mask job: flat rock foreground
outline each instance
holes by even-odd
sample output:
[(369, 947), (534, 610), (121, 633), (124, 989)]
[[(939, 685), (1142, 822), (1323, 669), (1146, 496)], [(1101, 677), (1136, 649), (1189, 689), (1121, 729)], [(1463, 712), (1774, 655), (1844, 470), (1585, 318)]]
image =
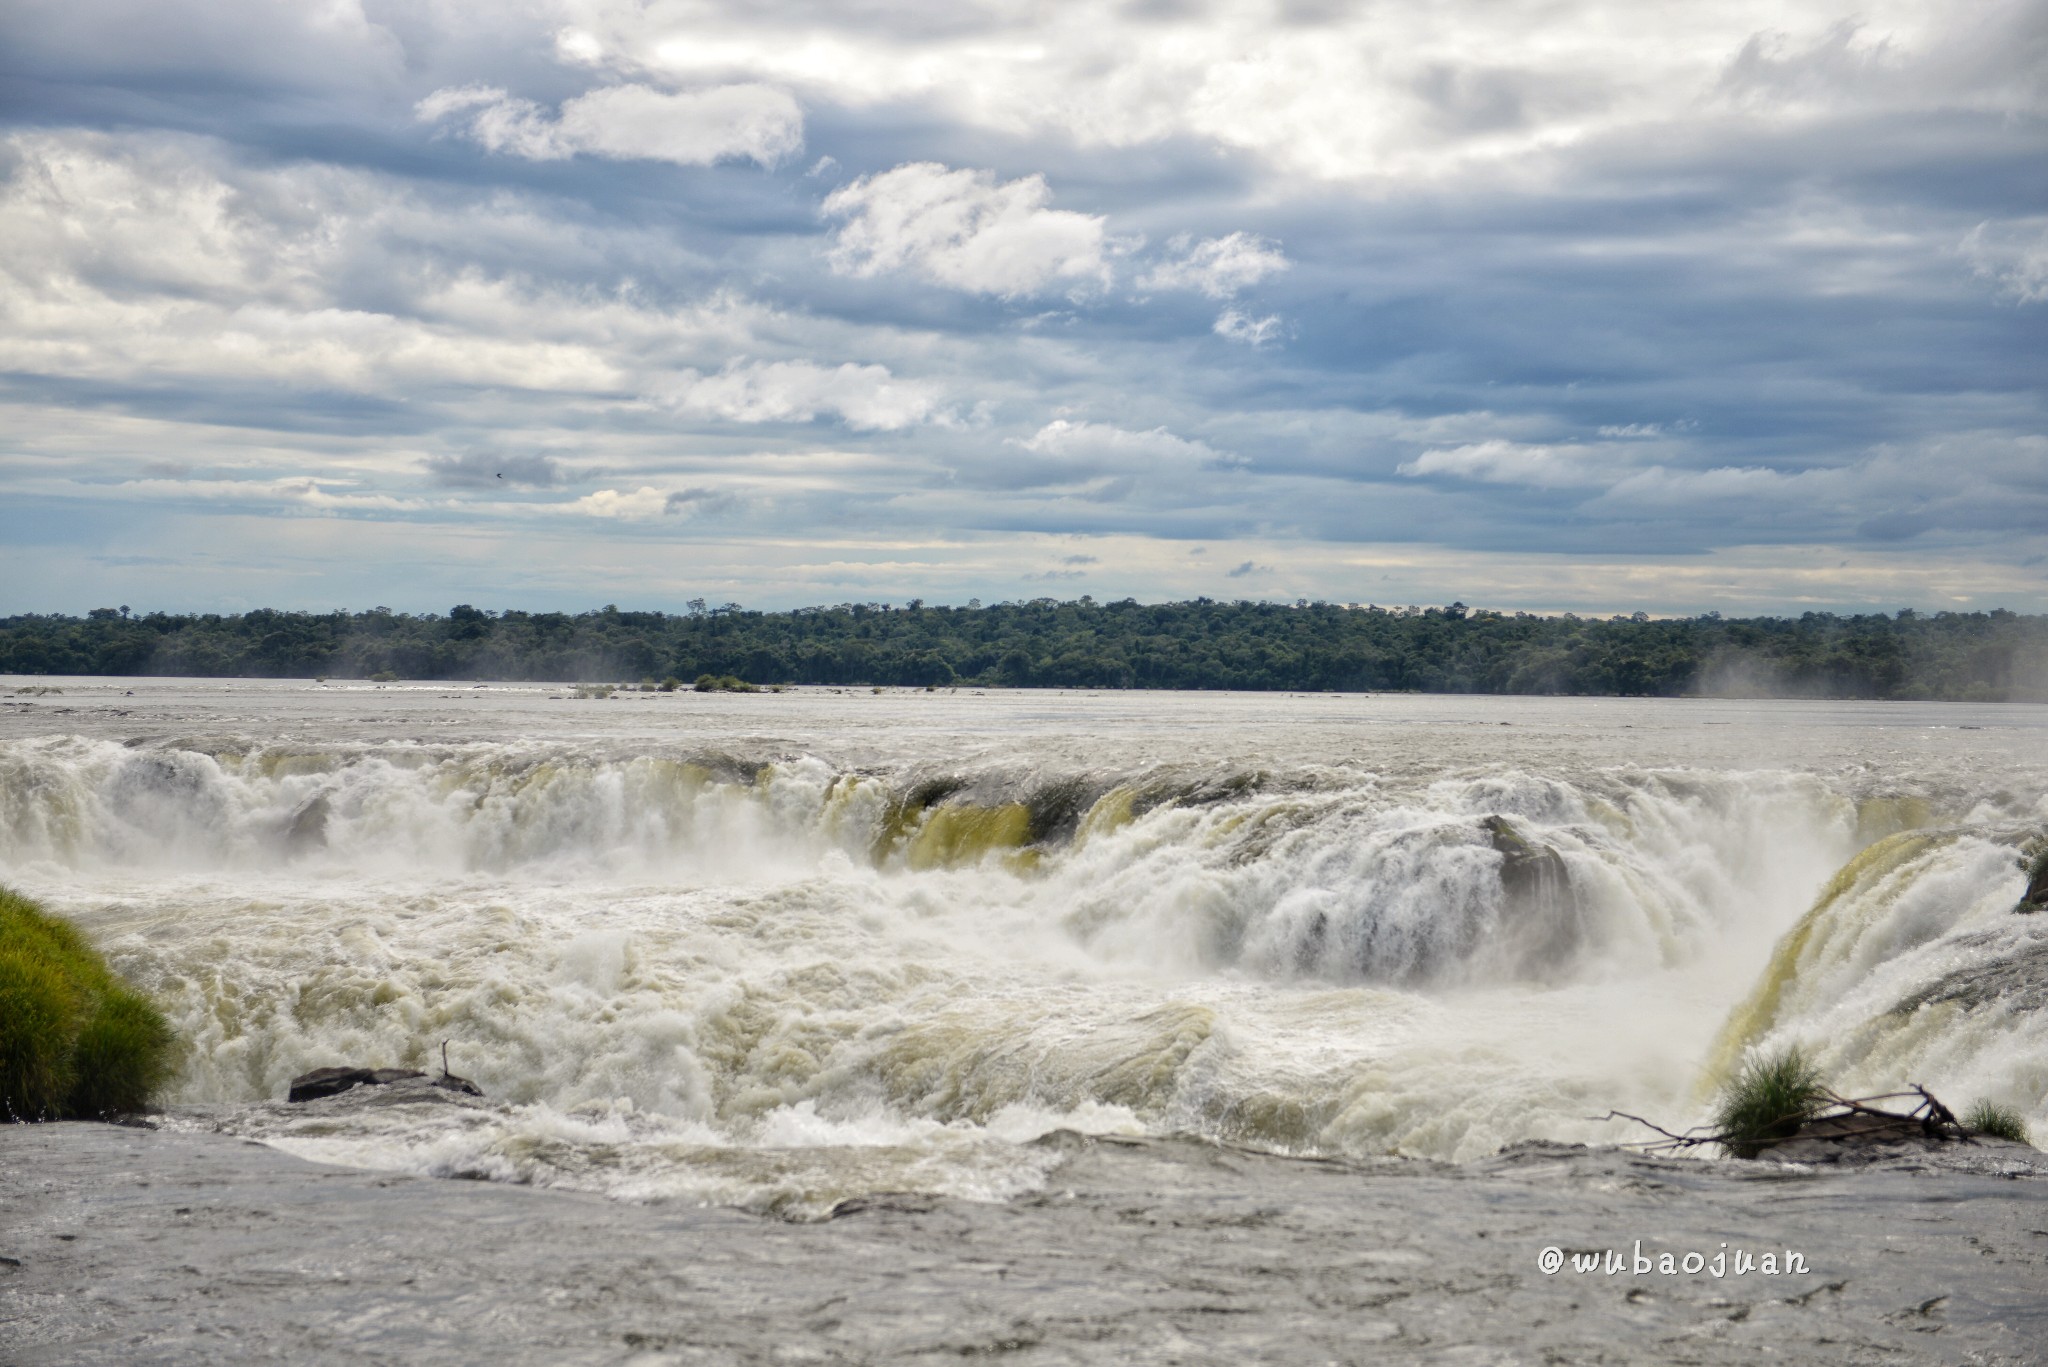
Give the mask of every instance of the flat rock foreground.
[(581, 1194), (326, 1167), (230, 1136), (76, 1124), (0, 1127), (0, 1364), (274, 1363), (919, 1363), (996, 1357), (1011, 1363), (2026, 1363), (2048, 1361), (2048, 1160), (2002, 1144), (1848, 1170), (1645, 1158), (1615, 1151), (1529, 1145), (1472, 1165), (1303, 1161), (1176, 1141), (1047, 1138), (1067, 1153), (1042, 1193), (1000, 1205), (911, 1197), (844, 1203), (827, 1222), (795, 1224), (724, 1208), (627, 1204)]

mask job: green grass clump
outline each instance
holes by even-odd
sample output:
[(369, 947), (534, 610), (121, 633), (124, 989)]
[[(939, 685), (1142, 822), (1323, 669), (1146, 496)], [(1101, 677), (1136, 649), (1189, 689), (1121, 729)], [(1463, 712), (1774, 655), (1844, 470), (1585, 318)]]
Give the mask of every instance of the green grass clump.
[(716, 676), (707, 673), (699, 676), (693, 686), (695, 692), (729, 692), (752, 693), (762, 691), (759, 686), (732, 675)]
[(0, 888), (0, 1120), (18, 1121), (96, 1117), (143, 1109), (170, 1072), (173, 1038), (169, 1025), (146, 998), (119, 980), (74, 927), (48, 915), (27, 899)]
[(1983, 1099), (1976, 1102), (1961, 1119), (1966, 1128), (1978, 1134), (2031, 1145), (2031, 1138), (2026, 1125), (2017, 1110)]
[(1816, 1067), (1796, 1045), (1775, 1054), (1751, 1059), (1720, 1096), (1712, 1122), (1727, 1149), (1737, 1157), (1754, 1158), (1767, 1144), (1790, 1137), (1828, 1103), (1828, 1095)]
[(2026, 865), (2028, 881), (2020, 901), (2015, 907), (2015, 911), (2023, 914), (2038, 912), (2048, 908), (2048, 843), (2044, 843), (2032, 856)]

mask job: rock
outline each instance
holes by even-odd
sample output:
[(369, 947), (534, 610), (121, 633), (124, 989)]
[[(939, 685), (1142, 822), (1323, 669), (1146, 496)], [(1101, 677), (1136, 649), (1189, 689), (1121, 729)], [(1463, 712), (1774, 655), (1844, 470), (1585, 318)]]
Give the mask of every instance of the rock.
[(1804, 1123), (1796, 1134), (1784, 1140), (1761, 1146), (1753, 1156), (1784, 1163), (1858, 1165), (1953, 1150), (1962, 1145), (2018, 1156), (2039, 1156), (2031, 1146), (1977, 1134), (1960, 1126), (1901, 1115), (1850, 1114), (1827, 1116)]
[(295, 853), (305, 850), (325, 847), (327, 842), (326, 829), (331, 812), (328, 797), (323, 794), (308, 801), (294, 814), (286, 831), (285, 842), (288, 850)]
[(1513, 932), (1527, 944), (1533, 966), (1556, 966), (1573, 956), (1582, 940), (1581, 909), (1564, 860), (1556, 850), (1530, 838), (1505, 817), (1496, 814), (1482, 818), (1480, 824), (1496, 852), (1502, 856), (1500, 879), (1510, 913), (1514, 918)]
[(419, 1070), (393, 1069), (371, 1069), (356, 1067), (329, 1067), (314, 1070), (293, 1079), (290, 1085), (287, 1100), (294, 1103), (310, 1101), (333, 1096), (361, 1085), (385, 1085), (404, 1079), (425, 1077)]
[(1544, 902), (1572, 898), (1572, 891), (1568, 871), (1562, 858), (1553, 848), (1530, 839), (1502, 815), (1489, 815), (1480, 822), (1496, 851), (1503, 856), (1501, 875), (1502, 884), (1511, 901)]
[(484, 1094), (475, 1083), (445, 1072), (433, 1078), (418, 1070), (402, 1069), (372, 1069), (356, 1067), (331, 1067), (314, 1070), (292, 1079), (286, 1101), (295, 1103), (312, 1101), (334, 1096), (361, 1086), (384, 1086), (419, 1079), (425, 1086), (480, 1097)]
[[(2010, 946), (1996, 957), (1951, 972), (1905, 998), (1892, 1008), (1892, 1015), (1908, 1015), (1926, 1005), (1951, 1003), (1967, 1011), (1997, 1004), (2013, 1011), (2036, 1011), (2048, 1008), (2048, 939), (2034, 937)], [(1999, 932), (1956, 937), (1950, 944), (1951, 951), (1969, 951), (1987, 943), (1995, 943)], [(2031, 911), (2023, 901), (2019, 911)]]

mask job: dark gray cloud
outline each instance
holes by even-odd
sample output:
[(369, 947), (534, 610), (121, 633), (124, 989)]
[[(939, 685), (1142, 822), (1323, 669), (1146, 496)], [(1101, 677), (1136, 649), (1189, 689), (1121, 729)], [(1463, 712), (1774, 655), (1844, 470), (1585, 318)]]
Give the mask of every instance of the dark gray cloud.
[(473, 452), (458, 455), (430, 457), (423, 464), (435, 484), (450, 488), (502, 488), (507, 485), (524, 488), (549, 488), (564, 482), (561, 469), (555, 461), (545, 456), (527, 455), (494, 456), (487, 453)]
[(715, 516), (730, 512), (739, 506), (740, 498), (731, 491), (692, 487), (669, 492), (663, 502), (663, 513), (671, 515), (678, 514), (701, 517)]

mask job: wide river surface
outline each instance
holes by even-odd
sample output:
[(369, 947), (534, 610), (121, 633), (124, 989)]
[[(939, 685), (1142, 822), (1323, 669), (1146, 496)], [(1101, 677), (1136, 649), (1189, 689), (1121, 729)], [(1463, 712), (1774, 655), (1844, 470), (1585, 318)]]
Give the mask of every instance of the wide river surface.
[[(809, 1214), (876, 1191), (1005, 1200), (1040, 1188), (1058, 1150), (1030, 1142), (1055, 1129), (1215, 1141), (1284, 1153), (1473, 1160), (1521, 1139), (1610, 1142), (1639, 1137), (1611, 1108), (1689, 1125), (1745, 1051), (1798, 1041), (1849, 1094), (1924, 1082), (1956, 1106), (1990, 1098), (2048, 1129), (2048, 917), (2013, 914), (2048, 826), (2048, 707), (1125, 692), (832, 690), (588, 697), (561, 686), (11, 678), (0, 684), (0, 880), (77, 920), (171, 1014), (186, 1049), (170, 1098), (189, 1127), (224, 1128), (324, 1162)], [(292, 1076), (335, 1063), (437, 1069), (444, 1041), (452, 1070), (481, 1084), (487, 1105), (327, 1109), (283, 1104)]]

